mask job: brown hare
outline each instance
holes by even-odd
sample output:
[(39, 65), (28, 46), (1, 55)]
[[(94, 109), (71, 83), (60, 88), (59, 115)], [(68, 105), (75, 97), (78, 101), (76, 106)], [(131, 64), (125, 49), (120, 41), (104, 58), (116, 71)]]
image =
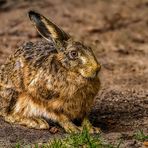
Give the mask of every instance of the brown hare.
[[(28, 127), (38, 129), (48, 129), (49, 125), (45, 119), (49, 119), (58, 123), (67, 132), (80, 132), (85, 125), (91, 133), (99, 132), (99, 129), (92, 126), (87, 117), (92, 107), (96, 95), (100, 86), (100, 82), (97, 76), (100, 69), (100, 65), (97, 61), (93, 52), (92, 49), (84, 45), (80, 42), (73, 40), (70, 35), (66, 33), (49, 20), (37, 12), (30, 11), (29, 14), (30, 19), (39, 33), (46, 39), (45, 41), (29, 42), (23, 45), (9, 58), (5, 64), (0, 67), (0, 115), (8, 122), (27, 126)], [(75, 119), (79, 119), (82, 121), (81, 126), (76, 126), (72, 121)]]

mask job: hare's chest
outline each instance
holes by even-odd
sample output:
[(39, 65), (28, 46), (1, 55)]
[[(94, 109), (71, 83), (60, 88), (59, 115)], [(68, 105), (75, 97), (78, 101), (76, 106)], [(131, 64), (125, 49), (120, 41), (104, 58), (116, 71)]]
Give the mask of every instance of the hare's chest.
[(63, 111), (68, 115), (70, 119), (82, 118), (87, 115), (90, 111), (92, 107), (94, 100), (95, 94), (90, 94), (93, 93), (89, 91), (85, 92), (87, 91), (83, 89), (81, 90), (79, 90), (71, 96), (67, 94), (67, 96), (64, 100)]
[[(63, 113), (67, 115), (70, 119), (81, 118), (82, 118), (89, 113), (92, 107), (94, 100), (95, 97), (99, 89), (100, 83), (99, 85), (99, 81), (89, 82), (90, 83), (85, 82), (81, 83), (83, 82), (76, 80), (69, 80), (68, 82), (67, 78), (65, 81), (60, 79), (55, 79), (54, 83), (50, 86), (50, 85), (47, 86), (50, 87), (56, 92), (59, 94), (57, 100), (63, 103), (59, 103), (58, 107), (59, 109), (57, 110), (62, 110)], [(52, 78), (51, 80), (53, 80)], [(47, 83), (49, 84), (49, 82)]]

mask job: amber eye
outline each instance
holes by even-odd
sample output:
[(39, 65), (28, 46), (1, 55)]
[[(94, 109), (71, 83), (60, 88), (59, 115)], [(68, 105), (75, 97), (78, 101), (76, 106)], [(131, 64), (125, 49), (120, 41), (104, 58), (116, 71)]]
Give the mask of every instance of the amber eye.
[(74, 59), (78, 56), (78, 52), (73, 50), (74, 51), (69, 52), (69, 55), (70, 59)]

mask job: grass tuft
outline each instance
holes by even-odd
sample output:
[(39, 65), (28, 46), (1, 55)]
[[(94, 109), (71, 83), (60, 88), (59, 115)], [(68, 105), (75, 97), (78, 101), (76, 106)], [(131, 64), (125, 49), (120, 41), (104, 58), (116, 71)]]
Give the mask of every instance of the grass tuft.
[(101, 135), (97, 134), (99, 135), (93, 135), (89, 134), (88, 130), (85, 127), (82, 132), (83, 133), (78, 134), (74, 134), (74, 133), (63, 139), (55, 139), (51, 142), (49, 143), (48, 147), (45, 148), (51, 147), (50, 148), (78, 148), (80, 147), (85, 148), (119, 148), (121, 143), (120, 143), (116, 146), (105, 142), (101, 137)]
[(139, 141), (143, 142), (148, 140), (148, 135), (144, 135), (146, 134), (142, 131), (144, 130), (139, 130), (134, 134), (134, 138)]
[[(89, 134), (89, 133), (87, 129), (88, 128), (84, 128), (82, 132), (78, 134), (73, 133), (73, 134), (68, 135), (67, 137), (63, 138), (59, 139), (61, 138), (51, 140), (47, 143), (43, 144), (36, 144), (32, 147), (39, 148), (120, 148), (121, 142), (121, 141), (116, 145), (110, 144), (106, 142), (105, 141), (101, 136), (100, 134), (94, 135)], [(16, 148), (20, 148), (20, 145), (16, 146)]]

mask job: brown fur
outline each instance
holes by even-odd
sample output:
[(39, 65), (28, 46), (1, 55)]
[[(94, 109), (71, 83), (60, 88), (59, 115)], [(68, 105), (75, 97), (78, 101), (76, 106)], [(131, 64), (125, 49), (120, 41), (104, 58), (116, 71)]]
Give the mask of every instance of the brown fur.
[[(71, 121), (75, 119), (80, 119), (88, 121), (87, 117), (92, 107), (94, 100), (94, 98), (97, 93), (99, 89), (100, 83), (98, 78), (96, 74), (100, 68), (100, 66), (97, 61), (91, 49), (83, 45), (82, 43), (73, 41), (68, 34), (66, 37), (66, 33), (60, 37), (63, 32), (53, 24), (50, 23), (48, 27), (43, 29), (43, 36), (47, 39), (48, 35), (48, 31), (50, 31), (50, 27), (54, 27), (54, 32), (49, 32), (51, 37), (52, 37), (51, 33), (56, 33), (56, 38), (53, 37), (54, 42), (48, 38), (48, 42), (43, 41), (39, 41), (35, 43), (28, 42), (20, 47), (8, 60), (5, 65), (1, 66), (0, 71), (0, 109), (1, 115), (3, 115), (6, 121), (15, 123), (25, 125), (29, 127), (40, 129), (44, 129), (49, 128), (48, 124), (43, 118), (48, 118), (59, 123), (67, 132), (78, 132), (81, 128), (76, 127)], [(41, 15), (31, 11), (29, 14), (32, 21), (36, 21), (33, 23), (38, 25), (36, 27), (42, 35), (41, 29), (36, 20), (43, 21)], [(76, 59), (72, 59), (69, 55), (73, 50), (78, 53)], [(95, 131), (89, 122), (84, 122), (86, 127), (86, 123), (91, 127), (90, 131), (93, 132)], [(43, 23), (44, 28), (49, 23), (44, 20)], [(35, 16), (37, 18), (33, 20)], [(47, 32), (44, 33), (45, 29)]]

